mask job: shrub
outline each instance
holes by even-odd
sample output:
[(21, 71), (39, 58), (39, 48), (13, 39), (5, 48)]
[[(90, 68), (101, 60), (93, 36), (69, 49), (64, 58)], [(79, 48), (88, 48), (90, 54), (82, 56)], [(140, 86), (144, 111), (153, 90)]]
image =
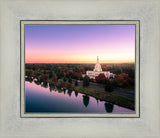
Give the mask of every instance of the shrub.
[(105, 91), (107, 92), (111, 92), (115, 89), (113, 89), (113, 85), (112, 82), (111, 82), (108, 80), (107, 79), (105, 86)]

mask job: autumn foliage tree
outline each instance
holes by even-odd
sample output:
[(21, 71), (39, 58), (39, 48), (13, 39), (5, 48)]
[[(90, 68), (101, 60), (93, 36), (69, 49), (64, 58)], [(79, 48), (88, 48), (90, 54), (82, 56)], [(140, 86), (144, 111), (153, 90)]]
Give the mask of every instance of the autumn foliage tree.
[(42, 82), (46, 82), (48, 78), (48, 75), (46, 74), (42, 74), (41, 76), (41, 80)]
[(101, 83), (105, 84), (103, 83), (105, 83), (107, 79), (103, 73), (100, 73), (99, 75), (95, 77), (96, 82)]
[(67, 72), (66, 76), (69, 78), (70, 76), (72, 78), (73, 77), (73, 73), (74, 73), (72, 69), (71, 69)]
[(67, 82), (66, 85), (65, 85), (68, 90), (69, 88), (69, 90), (73, 88), (72, 84), (69, 82)]
[[(69, 80), (69, 78), (75, 80), (83, 80), (82, 74), (86, 74), (86, 71), (89, 70), (93, 70), (95, 65), (93, 64), (25, 64), (25, 75), (26, 79), (34, 79), (36, 78), (39, 82), (39, 84), (42, 80), (51, 83), (57, 83), (58, 79), (63, 79), (64, 82), (68, 82), (66, 81)], [(135, 75), (135, 64), (102, 64), (101, 66), (103, 70), (104, 71), (108, 71), (112, 72), (117, 76), (112, 80), (113, 82), (113, 86), (122, 87), (130, 87), (130, 86), (134, 87)], [(104, 74), (100, 74), (94, 79), (85, 79), (87, 80), (85, 84), (89, 83), (88, 80), (94, 82), (101, 83), (105, 85), (106, 83), (106, 79), (107, 79)]]
[(119, 87), (126, 88), (124, 87), (129, 87), (130, 86), (132, 82), (131, 79), (128, 74), (124, 73), (120, 73), (122, 74), (116, 75), (115, 80), (116, 85)]
[(34, 73), (34, 78), (38, 78), (37, 79), (39, 78), (41, 74), (40, 74), (39, 70), (35, 70)]
[(28, 78), (31, 78), (33, 75), (33, 70), (31, 69), (26, 69), (25, 74)]
[(52, 79), (52, 80), (55, 84), (57, 81), (57, 76), (54, 76)]
[(82, 73), (80, 72), (76, 72), (73, 74), (73, 78), (79, 80), (82, 78)]

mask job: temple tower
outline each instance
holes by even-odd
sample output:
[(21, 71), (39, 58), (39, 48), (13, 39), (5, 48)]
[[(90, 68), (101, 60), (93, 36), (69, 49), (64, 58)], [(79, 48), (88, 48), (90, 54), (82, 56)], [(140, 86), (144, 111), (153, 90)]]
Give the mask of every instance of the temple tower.
[(95, 67), (93, 71), (97, 72), (101, 72), (102, 71), (101, 66), (99, 62), (99, 57), (97, 55), (97, 64), (96, 62)]

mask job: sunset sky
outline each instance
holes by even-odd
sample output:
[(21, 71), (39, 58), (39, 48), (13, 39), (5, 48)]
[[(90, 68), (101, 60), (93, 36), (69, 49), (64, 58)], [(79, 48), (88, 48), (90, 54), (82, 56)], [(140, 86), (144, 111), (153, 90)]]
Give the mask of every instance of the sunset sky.
[(135, 25), (25, 25), (25, 63), (95, 63), (98, 55), (101, 63), (131, 63), (135, 62)]

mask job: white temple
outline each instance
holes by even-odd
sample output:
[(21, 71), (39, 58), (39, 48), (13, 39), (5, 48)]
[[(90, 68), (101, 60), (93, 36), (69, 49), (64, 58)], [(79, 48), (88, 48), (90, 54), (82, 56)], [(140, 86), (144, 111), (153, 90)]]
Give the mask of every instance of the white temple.
[[(100, 66), (98, 55), (97, 57), (97, 63), (96, 63), (93, 71), (86, 71), (86, 75), (91, 79), (95, 79), (95, 77), (102, 73), (104, 74), (106, 78), (111, 79), (109, 78), (114, 78), (115, 76), (115, 74), (111, 73), (109, 72), (111, 71), (102, 71), (101, 64)], [(83, 77), (85, 76), (84, 74)]]

